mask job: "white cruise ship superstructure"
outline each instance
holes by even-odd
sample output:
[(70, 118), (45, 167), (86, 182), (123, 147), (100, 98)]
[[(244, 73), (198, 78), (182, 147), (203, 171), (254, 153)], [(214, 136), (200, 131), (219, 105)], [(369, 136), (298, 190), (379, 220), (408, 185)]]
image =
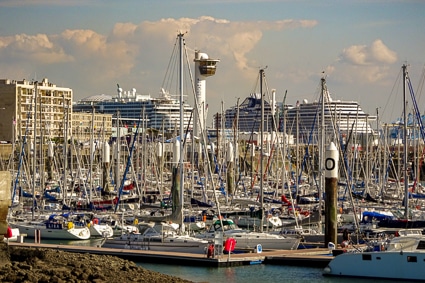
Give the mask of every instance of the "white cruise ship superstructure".
[[(118, 111), (122, 122), (130, 125), (136, 123), (143, 116), (146, 120), (146, 127), (158, 130), (164, 129), (165, 132), (170, 132), (180, 125), (180, 101), (171, 97), (168, 93), (161, 89), (160, 98), (153, 98), (148, 94), (137, 94), (134, 88), (130, 91), (124, 92), (118, 86), (118, 93), (117, 97), (105, 95), (99, 95), (91, 96), (81, 100), (73, 105), (73, 112), (91, 112), (93, 107), (95, 107), (95, 111), (103, 113), (116, 115)], [(184, 103), (184, 125), (186, 128), (189, 123), (192, 108), (189, 104)]]
[(305, 100), (301, 103), (297, 102), (296, 106), (286, 106), (284, 113), (284, 120), (286, 124), (286, 132), (295, 136), (298, 130), (299, 136), (307, 138), (313, 133), (317, 133), (321, 127), (321, 118), (323, 110), (324, 122), (324, 132), (328, 135), (338, 133), (344, 136), (348, 134), (373, 134), (373, 130), (370, 123), (376, 120), (376, 117), (368, 114), (363, 111), (357, 101), (353, 101), (333, 100), (330, 95), (329, 91), (325, 88), (323, 92), (324, 102), (321, 101), (309, 102)]

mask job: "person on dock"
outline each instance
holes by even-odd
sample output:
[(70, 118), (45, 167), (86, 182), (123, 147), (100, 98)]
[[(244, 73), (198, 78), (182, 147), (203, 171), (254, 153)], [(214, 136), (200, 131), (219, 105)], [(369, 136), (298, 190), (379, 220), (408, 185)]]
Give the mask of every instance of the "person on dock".
[(341, 244), (341, 248), (348, 247), (350, 243), (350, 236), (349, 232), (347, 228), (344, 228), (342, 235), (343, 240)]

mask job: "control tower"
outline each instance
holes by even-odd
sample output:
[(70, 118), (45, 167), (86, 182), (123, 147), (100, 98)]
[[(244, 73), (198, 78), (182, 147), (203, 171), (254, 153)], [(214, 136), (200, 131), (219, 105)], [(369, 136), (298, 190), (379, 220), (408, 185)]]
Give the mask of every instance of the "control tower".
[(195, 53), (195, 60), (194, 58), (195, 66), (196, 95), (199, 112), (199, 118), (198, 113), (195, 108), (194, 123), (194, 136), (200, 137), (201, 131), (205, 131), (206, 109), (206, 79), (207, 77), (215, 75), (216, 69), (216, 64), (221, 60), (215, 59), (209, 59), (208, 55), (197, 50)]

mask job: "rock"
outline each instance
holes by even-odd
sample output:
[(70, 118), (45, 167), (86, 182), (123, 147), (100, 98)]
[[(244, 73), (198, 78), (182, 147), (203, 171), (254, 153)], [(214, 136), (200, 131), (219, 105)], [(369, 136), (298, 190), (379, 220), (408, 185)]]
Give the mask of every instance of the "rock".
[(0, 267), (7, 265), (9, 262), (10, 264), (10, 258), (8, 249), (8, 245), (6, 243), (5, 244), (1, 238), (0, 245)]
[(0, 266), (0, 282), (55, 282), (59, 283), (64, 282), (109, 282), (113, 283), (134, 282), (159, 282), (188, 283), (192, 282), (183, 279), (147, 270), (130, 261), (107, 255), (80, 254), (48, 249), (16, 247), (9, 247), (11, 263)]

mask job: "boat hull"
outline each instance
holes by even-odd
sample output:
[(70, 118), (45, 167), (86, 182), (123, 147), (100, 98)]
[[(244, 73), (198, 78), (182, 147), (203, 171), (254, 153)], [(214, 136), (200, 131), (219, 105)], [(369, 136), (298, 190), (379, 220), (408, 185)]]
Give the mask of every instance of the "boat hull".
[(46, 227), (46, 224), (40, 223), (41, 224), (35, 223), (10, 223), (10, 226), (14, 228), (18, 228), (21, 234), (26, 234), (30, 238), (35, 238), (35, 231), (38, 230), (40, 231), (40, 239), (67, 240), (86, 240), (90, 238), (90, 232), (89, 228), (85, 227), (74, 227), (70, 229), (62, 228), (63, 229), (50, 228)]
[(200, 254), (204, 254), (208, 248), (209, 242), (196, 239), (188, 239), (184, 237), (171, 239), (158, 239), (156, 238), (150, 239), (137, 234), (131, 234), (129, 235), (124, 235), (117, 237), (106, 239), (102, 245), (103, 248), (129, 249), (136, 250), (164, 251), (169, 252), (191, 253)]
[(328, 265), (325, 269), (323, 275), (328, 276), (350, 277), (365, 278), (370, 278), (400, 280), (414, 280), (423, 281), (425, 277), (425, 268), (422, 267), (425, 260), (425, 252), (410, 252), (396, 251), (392, 252), (386, 251), (381, 252), (349, 253), (346, 253), (336, 256)]

